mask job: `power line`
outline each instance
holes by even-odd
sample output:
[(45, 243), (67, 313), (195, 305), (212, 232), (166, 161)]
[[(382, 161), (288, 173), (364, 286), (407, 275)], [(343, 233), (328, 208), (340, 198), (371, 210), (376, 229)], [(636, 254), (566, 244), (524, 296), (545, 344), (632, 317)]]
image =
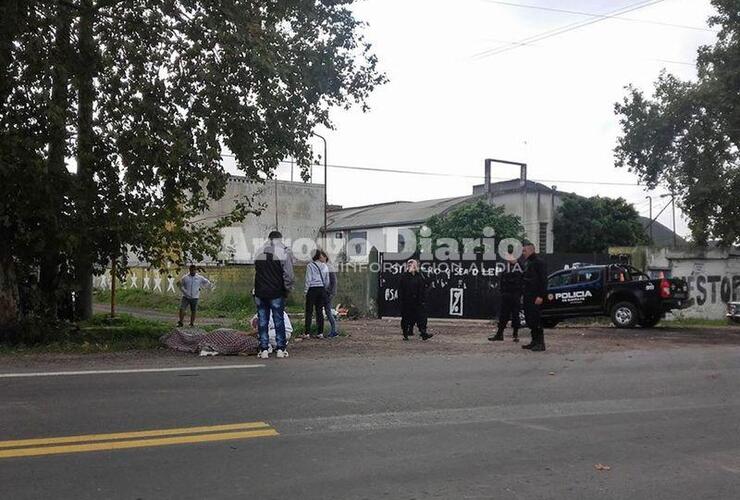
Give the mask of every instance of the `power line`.
[(602, 19), (610, 19), (656, 25), (675, 28), (711, 32), (716, 33), (712, 29), (705, 27), (692, 26), (651, 20), (647, 20), (617, 16), (611, 16), (581, 11), (577, 11), (558, 8), (546, 7), (533, 5), (529, 5), (497, 0), (483, 0), (488, 3), (501, 5), (519, 8), (570, 14)]
[(623, 8), (612, 11), (598, 18), (574, 23), (550, 30), (528, 37), (517, 42), (517, 45), (508, 45), (501, 47), (496, 47), (479, 53), (473, 56), (476, 59), (481, 59), (513, 50), (524, 44), (528, 44), (532, 42), (536, 42), (551, 38), (574, 30), (610, 19), (626, 13), (642, 9), (662, 2), (666, 0), (648, 0), (629, 5)]
[(668, 60), (662, 59), (653, 59), (653, 61), (655, 61), (670, 64), (684, 65), (689, 66), (696, 67), (696, 63), (687, 62), (683, 61)]
[[(389, 169), (374, 167), (370, 167), (351, 165), (328, 164), (327, 168), (357, 171), (362, 171), (380, 173), (387, 173), (436, 177), (482, 180), (485, 176), (477, 175), (454, 174), (441, 172), (429, 172), (399, 169)], [(591, 185), (626, 186), (633, 187), (640, 187), (641, 185), (637, 183), (598, 181), (577, 180), (555, 179), (534, 179), (528, 179), (535, 182), (546, 183), (576, 184)], [(501, 177), (492, 177), (492, 179), (501, 180), (510, 180), (512, 179)], [(234, 154), (222, 154), (223, 157), (235, 158)], [(319, 167), (323, 167), (323, 163), (314, 163), (313, 166)], [(289, 160), (281, 160), (280, 163), (287, 164), (291, 164)]]

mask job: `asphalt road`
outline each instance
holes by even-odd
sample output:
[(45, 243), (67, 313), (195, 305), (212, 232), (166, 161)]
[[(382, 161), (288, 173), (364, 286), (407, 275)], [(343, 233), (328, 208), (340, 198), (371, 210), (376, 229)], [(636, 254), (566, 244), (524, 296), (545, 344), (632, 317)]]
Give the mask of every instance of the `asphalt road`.
[[(596, 353), (420, 355), (331, 359), (269, 359), (259, 368), (39, 377), (0, 378), (0, 444), (11, 440), (260, 422), (277, 432), (263, 437), (51, 455), (0, 458), (0, 499), (269, 499), (421, 499), (425, 498), (566, 499), (738, 499), (740, 487), (740, 346), (691, 346), (676, 348)], [(257, 359), (232, 358), (229, 364), (258, 364)]]

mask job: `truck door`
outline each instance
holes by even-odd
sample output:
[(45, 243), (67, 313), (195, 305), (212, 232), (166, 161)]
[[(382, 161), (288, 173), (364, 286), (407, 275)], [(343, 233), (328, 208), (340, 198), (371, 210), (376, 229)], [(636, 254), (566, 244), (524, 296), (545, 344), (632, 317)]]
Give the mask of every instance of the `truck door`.
[(577, 303), (572, 305), (578, 308), (578, 312), (599, 313), (602, 309), (605, 296), (604, 285), (604, 271), (599, 268), (586, 268), (584, 269), (578, 269), (573, 271), (574, 277), (574, 281), (577, 285), (578, 296)]
[(551, 275), (548, 279), (547, 292), (544, 303), (543, 310), (546, 316), (552, 316), (564, 311), (567, 305), (562, 299), (569, 291), (572, 286), (572, 270), (564, 270)]

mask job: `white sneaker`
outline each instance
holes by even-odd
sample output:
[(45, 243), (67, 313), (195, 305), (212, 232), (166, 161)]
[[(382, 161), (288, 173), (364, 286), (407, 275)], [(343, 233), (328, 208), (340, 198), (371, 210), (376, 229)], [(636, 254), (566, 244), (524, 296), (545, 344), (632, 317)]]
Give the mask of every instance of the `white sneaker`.
[(289, 357), (289, 354), (287, 350), (284, 350), (278, 349), (276, 354), (277, 358), (285, 358)]
[(270, 345), (268, 348), (268, 354), (272, 354), (274, 350), (272, 346)]
[(264, 351), (260, 351), (257, 356), (262, 359), (267, 359), (269, 358), (269, 354), (268, 350), (262, 350)]

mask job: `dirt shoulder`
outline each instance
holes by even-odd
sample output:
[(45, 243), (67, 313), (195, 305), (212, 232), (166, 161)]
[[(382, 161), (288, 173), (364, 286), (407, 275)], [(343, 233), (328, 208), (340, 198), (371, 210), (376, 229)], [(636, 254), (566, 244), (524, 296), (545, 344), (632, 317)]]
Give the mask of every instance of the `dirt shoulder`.
[[(397, 319), (372, 319), (342, 322), (342, 329), (347, 335), (335, 339), (315, 340), (294, 339), (289, 346), (293, 357), (307, 359), (343, 358), (384, 356), (455, 355), (525, 356), (532, 355), (511, 340), (509, 329), (504, 342), (489, 342), (486, 338), (494, 329), (489, 321), (456, 321), (434, 320), (430, 322), (430, 331), (436, 335), (430, 341), (423, 341), (417, 336), (408, 342), (402, 340)], [(740, 347), (740, 327), (680, 327), (666, 326), (649, 329), (622, 330), (605, 326), (564, 326), (545, 331), (549, 354), (564, 355), (575, 353), (603, 353), (607, 352), (721, 346)], [(125, 367), (164, 367), (246, 363), (256, 361), (254, 357), (238, 356), (223, 356), (204, 358), (163, 349), (92, 354), (56, 353), (10, 354), (0, 356), (0, 372), (43, 370), (95, 369)], [(522, 341), (528, 341), (528, 332), (523, 330)]]

